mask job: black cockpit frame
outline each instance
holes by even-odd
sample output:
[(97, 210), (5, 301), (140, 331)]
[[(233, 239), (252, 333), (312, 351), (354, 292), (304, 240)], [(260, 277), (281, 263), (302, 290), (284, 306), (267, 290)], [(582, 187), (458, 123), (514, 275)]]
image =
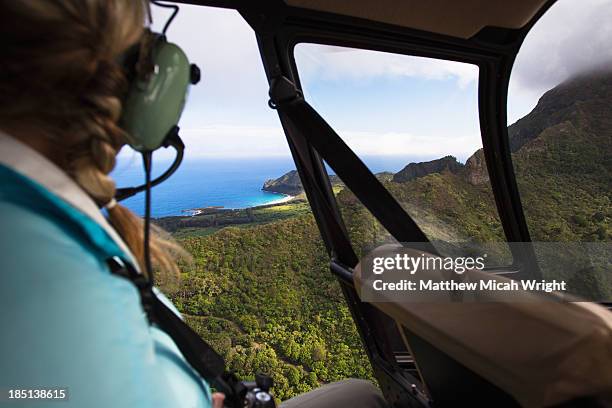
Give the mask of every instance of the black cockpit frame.
[[(293, 56), (294, 45), (304, 42), (358, 48), (468, 63), (479, 66), (478, 104), (483, 149), (499, 216), (508, 242), (531, 242), (512, 164), (507, 129), (506, 107), (509, 78), (516, 55), (528, 31), (556, 0), (549, 0), (524, 28), (518, 29), (486, 27), (468, 40), (385, 24), (363, 19), (292, 7), (281, 0), (189, 0), (181, 2), (236, 9), (255, 31), (267, 78), (271, 83), (275, 78), (286, 77), (300, 88), (300, 81)], [(464, 376), (472, 379), (456, 383), (456, 390), (441, 396), (435, 385), (421, 369), (420, 375), (413, 363), (400, 367), (397, 356), (403, 352), (437, 357), (429, 360), (448, 368), (449, 364), (442, 355), (409, 332), (401, 333), (393, 320), (369, 304), (361, 302), (353, 285), (351, 270), (358, 261), (343, 223), (322, 158), (309, 141), (279, 111), (279, 116), (287, 137), (289, 146), (324, 242), (331, 259), (331, 270), (338, 278), (380, 385), (388, 401), (397, 406), (425, 406), (429, 404), (426, 394), (433, 395), (438, 407), (464, 395), (464, 387), (476, 387), (481, 395), (470, 401), (474, 404), (495, 400), (500, 405), (514, 406), (513, 399), (476, 376)], [(511, 270), (518, 277), (540, 277), (535, 254), (528, 246), (521, 245), (511, 249), (514, 261)], [(405, 215), (392, 213), (397, 206), (369, 205), (356, 193), (377, 220), (405, 220)], [(423, 236), (404, 234), (400, 237), (392, 233), (399, 242), (423, 242)], [(331, 212), (341, 232), (330, 230), (329, 218)], [(404, 350), (401, 334), (410, 338), (411, 350)], [(403, 230), (400, 222), (395, 230)]]

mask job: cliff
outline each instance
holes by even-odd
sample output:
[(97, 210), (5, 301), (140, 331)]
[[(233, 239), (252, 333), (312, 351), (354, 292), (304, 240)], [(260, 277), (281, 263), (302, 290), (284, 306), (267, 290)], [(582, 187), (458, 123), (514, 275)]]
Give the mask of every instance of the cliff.
[(462, 173), (467, 182), (473, 185), (478, 185), (490, 182), (489, 181), (489, 177), (485, 159), (483, 149), (479, 149), (467, 160)]
[(291, 195), (297, 195), (303, 192), (302, 184), (299, 176), (297, 170), (293, 170), (289, 172), (276, 179), (270, 179), (265, 181), (263, 185), (262, 190), (271, 192), (284, 194)]
[(434, 173), (441, 173), (445, 171), (455, 174), (459, 173), (463, 166), (462, 164), (457, 161), (455, 157), (449, 155), (442, 158), (426, 162), (412, 163), (409, 164), (393, 176), (392, 181), (394, 182), (401, 183), (405, 182)]
[[(508, 127), (508, 133), (512, 153), (516, 152), (528, 142), (536, 138), (547, 129), (567, 120), (576, 122), (580, 113), (584, 113), (587, 117), (595, 119), (600, 113), (606, 111), (612, 97), (612, 71), (597, 71), (574, 77), (546, 92), (539, 100), (535, 108), (527, 115)], [(579, 125), (584, 126), (584, 122)]]

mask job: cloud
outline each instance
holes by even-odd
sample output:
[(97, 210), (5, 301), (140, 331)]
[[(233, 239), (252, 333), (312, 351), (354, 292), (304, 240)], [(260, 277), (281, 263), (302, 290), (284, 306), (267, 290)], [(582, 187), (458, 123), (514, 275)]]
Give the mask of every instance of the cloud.
[[(213, 123), (246, 123), (261, 125), (272, 125), (278, 122), (277, 115), (268, 108), (268, 86), (254, 32), (237, 11), (210, 7), (190, 5), (180, 5), (180, 11), (167, 32), (168, 40), (176, 43), (183, 48), (191, 62), (195, 63), (201, 68), (202, 80), (197, 86), (192, 86), (182, 124), (191, 127), (196, 127)], [(152, 5), (154, 29), (161, 30), (169, 14), (167, 10)]]
[(182, 132), (186, 145), (190, 147), (189, 158), (213, 156), (222, 157), (250, 157), (289, 156), (290, 152), (282, 128), (274, 126), (222, 125), (217, 125), (194, 129), (188, 129)]
[[(253, 31), (236, 11), (186, 5), (181, 5), (181, 10), (167, 33), (169, 40), (178, 43), (185, 51), (190, 59), (202, 68), (203, 80), (198, 86), (192, 87), (186, 109), (181, 120), (181, 134), (187, 147), (186, 159), (206, 157), (249, 157), (290, 156), (289, 150), (277, 114), (267, 107), (267, 82)], [(410, 57), (384, 53), (308, 44), (298, 46), (296, 51), (301, 78), (310, 77), (314, 80), (335, 80), (348, 77), (353, 80), (374, 79), (384, 76), (393, 77), (407, 76), (435, 80), (454, 80), (461, 88), (477, 80), (477, 69), (470, 65), (424, 58)], [(337, 129), (345, 140), (360, 155), (414, 154), (414, 146), (419, 146), (419, 153), (435, 155), (436, 145), (440, 145), (440, 138), (412, 135), (400, 130), (393, 132), (361, 132), (358, 123), (350, 129)], [(153, 6), (154, 29), (160, 30), (169, 14), (167, 10)], [(173, 157), (173, 151), (162, 149), (155, 156), (162, 160)], [(466, 144), (458, 143), (452, 147), (460, 150)], [(130, 153), (123, 151), (122, 156), (129, 157)]]
[[(282, 129), (274, 127), (216, 125), (193, 129), (185, 129), (181, 131), (181, 136), (186, 146), (185, 160), (208, 158), (219, 158), (290, 157), (290, 152)], [(392, 132), (362, 131), (339, 128), (338, 133), (343, 139), (360, 157), (371, 156), (414, 156), (436, 158), (441, 156), (441, 145), (445, 154), (452, 154), (463, 161), (481, 146), (479, 134), (454, 134), (450, 139), (446, 134), (436, 135), (417, 135), (406, 132)], [(128, 162), (140, 164), (140, 160), (131, 149), (123, 149), (119, 156), (122, 163)], [(174, 158), (174, 151), (170, 149), (160, 149), (155, 154), (155, 160), (165, 161)]]
[[(214, 157), (220, 158), (225, 157), (290, 157), (290, 152), (282, 129), (274, 127), (239, 126), (218, 125), (194, 129), (186, 129), (181, 132), (181, 136), (186, 146), (185, 160)], [(346, 143), (360, 156), (382, 156), (393, 155), (412, 156), (416, 155), (435, 158), (441, 155), (441, 144), (445, 152), (449, 152), (462, 160), (468, 157), (481, 146), (479, 135), (468, 135), (454, 134), (451, 139), (444, 135), (416, 135), (405, 132), (391, 132), (361, 131), (341, 129), (337, 131)], [(154, 154), (157, 160), (167, 160), (174, 158), (174, 152), (170, 149), (161, 149)], [(120, 155), (122, 161), (131, 159), (134, 154), (130, 149), (123, 149)]]
[[(282, 128), (271, 126), (225, 125), (213, 125), (199, 128), (182, 129), (180, 135), (186, 146), (185, 160), (210, 157), (275, 157), (279, 156), (290, 157), (290, 152)], [(161, 149), (155, 153), (156, 159), (163, 160), (174, 158), (173, 149)], [(132, 154), (129, 149), (123, 149), (120, 154), (123, 160), (130, 158)]]
[(612, 64), (612, 48), (609, 43), (612, 36), (612, 0), (583, 0), (579, 2), (567, 0), (561, 0), (552, 6), (535, 25), (528, 34), (517, 56), (512, 73), (509, 94), (509, 108), (512, 114), (511, 122), (529, 112), (543, 93), (567, 79), (580, 73), (604, 66)]
[(410, 77), (431, 80), (455, 80), (462, 90), (478, 78), (478, 67), (469, 64), (419, 57), (400, 55), (375, 51), (354, 49), (334, 46), (310, 44), (299, 44), (295, 50), (296, 61), (299, 67), (300, 77), (307, 82), (317, 80), (333, 81), (343, 79), (360, 80), (384, 77)]
[[(253, 31), (236, 11), (181, 4), (181, 11), (169, 30), (168, 38), (183, 47), (191, 60), (199, 65), (203, 74), (202, 83), (192, 88), (181, 124), (188, 148), (187, 157), (230, 156), (263, 156), (288, 155), (288, 148), (277, 115), (267, 107), (267, 82)], [(597, 65), (612, 64), (612, 48), (608, 45), (612, 34), (612, 0), (560, 0), (546, 13), (529, 34), (518, 55), (512, 75), (509, 96), (509, 122), (513, 121), (529, 112), (543, 93), (569, 77)], [(314, 83), (325, 86), (336, 81), (374, 82), (382, 79), (411, 78), (429, 81), (452, 81), (461, 90), (477, 84), (477, 67), (468, 64), (323, 45), (301, 44), (295, 47), (300, 76), (306, 87)], [(456, 122), (450, 119), (459, 106), (473, 101), (456, 100), (449, 105), (450, 112), (445, 114), (441, 105), (431, 106), (432, 114), (420, 116), (422, 122), (430, 123), (432, 116), (443, 117), (447, 121), (432, 129), (439, 137), (417, 133), (414, 126), (383, 130), (387, 124), (368, 123), (367, 117), (356, 117), (354, 122), (337, 130), (358, 153), (363, 155), (394, 154), (420, 153), (433, 155), (438, 152), (449, 152), (461, 157), (471, 154), (479, 144), (477, 131), (471, 136), (458, 131)], [(153, 6), (154, 26), (158, 31), (163, 25), (168, 11)], [(420, 103), (421, 91), (414, 94), (415, 104)], [(172, 156), (170, 152), (161, 151), (160, 155)], [(337, 106), (346, 111), (351, 106)]]
[(365, 132), (346, 130), (340, 130), (339, 133), (350, 147), (360, 156), (416, 156), (438, 158), (446, 154), (452, 154), (461, 160), (465, 160), (481, 147), (480, 134), (464, 135), (454, 134), (449, 138), (447, 134), (439, 135), (417, 135), (405, 132)]

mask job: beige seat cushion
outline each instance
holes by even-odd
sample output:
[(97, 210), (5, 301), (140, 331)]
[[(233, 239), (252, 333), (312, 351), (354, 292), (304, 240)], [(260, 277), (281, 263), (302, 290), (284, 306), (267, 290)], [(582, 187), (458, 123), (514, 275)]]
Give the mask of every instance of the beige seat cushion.
[[(539, 300), (531, 293), (521, 293), (525, 301), (501, 302), (464, 302), (460, 303), (440, 302), (377, 302), (372, 304), (393, 318), (400, 324), (465, 366), (510, 394), (523, 406), (532, 407), (550, 406), (579, 397), (610, 393), (612, 389), (612, 313), (600, 306), (589, 302), (558, 302), (547, 300)], [(481, 271), (468, 271), (466, 278), (472, 281), (482, 278), (489, 279), (491, 275)], [(355, 283), (358, 293), (362, 284), (361, 266), (357, 265), (354, 276)], [(440, 272), (438, 278), (448, 277), (447, 273)], [(431, 271), (427, 271), (427, 278), (432, 279)], [(415, 257), (423, 252), (415, 250)]]

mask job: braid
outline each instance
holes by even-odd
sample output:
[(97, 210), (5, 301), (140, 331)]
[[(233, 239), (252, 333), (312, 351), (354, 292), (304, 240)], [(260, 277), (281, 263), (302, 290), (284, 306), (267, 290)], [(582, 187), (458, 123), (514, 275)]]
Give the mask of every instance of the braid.
[(112, 171), (115, 165), (117, 152), (126, 140), (126, 134), (117, 124), (121, 110), (121, 102), (119, 96), (123, 94), (125, 86), (125, 80), (119, 64), (102, 61), (98, 65), (91, 79), (84, 87), (81, 108), (70, 127), (74, 135), (78, 135), (78, 140), (67, 159), (67, 164), (69, 172), (81, 187), (101, 206), (109, 202), (115, 194), (115, 184), (108, 174)]
[[(78, 128), (82, 130), (86, 142), (68, 164), (74, 178), (100, 206), (105, 206), (115, 195), (115, 183), (109, 175), (115, 165), (118, 149), (127, 142), (128, 135), (117, 124), (121, 111), (121, 101), (116, 95), (123, 94), (125, 87), (125, 79), (119, 66), (115, 63), (101, 62), (85, 91), (86, 98), (82, 104), (84, 111), (79, 116)], [(131, 250), (139, 263), (142, 270), (145, 271), (143, 221), (131, 211), (119, 204), (108, 210), (110, 222)], [(158, 270), (177, 275), (179, 271), (173, 259), (177, 256), (188, 257), (185, 251), (160, 229), (154, 227), (150, 245), (152, 259)]]

